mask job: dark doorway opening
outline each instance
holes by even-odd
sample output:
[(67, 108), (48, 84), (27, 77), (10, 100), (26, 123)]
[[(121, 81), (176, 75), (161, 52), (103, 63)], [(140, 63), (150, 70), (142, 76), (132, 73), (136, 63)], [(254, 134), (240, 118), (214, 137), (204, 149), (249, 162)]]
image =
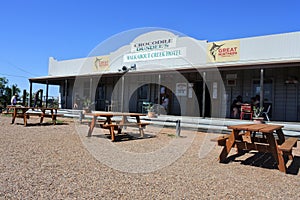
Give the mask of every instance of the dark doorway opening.
[(209, 91), (207, 85), (205, 85), (205, 109), (204, 116), (203, 115), (203, 81), (199, 81), (194, 83), (194, 90), (196, 94), (199, 106), (200, 114), (201, 117), (207, 117), (211, 117), (211, 100)]

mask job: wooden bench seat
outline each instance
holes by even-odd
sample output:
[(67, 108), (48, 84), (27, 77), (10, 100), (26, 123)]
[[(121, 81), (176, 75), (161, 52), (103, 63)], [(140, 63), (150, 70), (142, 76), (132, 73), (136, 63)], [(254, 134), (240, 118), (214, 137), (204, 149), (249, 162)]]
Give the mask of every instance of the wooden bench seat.
[[(1, 114), (6, 115), (12, 115), (13, 117), (14, 113), (15, 112), (4, 112)], [(23, 113), (17, 113), (16, 117), (23, 117)]]
[(41, 114), (45, 117), (52, 117), (53, 116), (58, 117), (62, 117), (65, 115), (63, 114), (53, 114), (53, 115), (50, 113), (44, 113), (46, 114)]
[(287, 139), (286, 139), (284, 143), (283, 144), (279, 146), (279, 148), (281, 151), (285, 151), (286, 152), (291, 151), (292, 147), (297, 147), (297, 143), (298, 139), (297, 138), (293, 138), (291, 137)]
[(145, 122), (142, 122), (138, 123), (133, 123), (117, 124), (104, 124), (106, 123), (100, 124), (101, 128), (109, 128), (114, 127), (115, 129), (116, 130), (120, 128), (128, 126), (129, 127), (141, 127), (141, 128), (146, 126), (150, 124), (151, 123)]
[(12, 114), (14, 114), (14, 112), (4, 111), (6, 112), (2, 112), (2, 114), (6, 115), (7, 113), (7, 115)]
[(231, 135), (224, 135), (220, 136), (216, 138), (211, 139), (211, 141), (217, 142), (219, 146), (225, 146), (226, 145), (226, 141), (229, 137)]
[(144, 137), (144, 133), (143, 129), (148, 125), (151, 123), (145, 122), (141, 122), (139, 123), (132, 123), (116, 124), (117, 123), (111, 124), (100, 124), (100, 127), (105, 129), (109, 129), (110, 131), (111, 137), (113, 142), (115, 139), (115, 135), (114, 131), (117, 130), (119, 135), (120, 133), (121, 135), (121, 132), (122, 128), (127, 126), (130, 127), (135, 127), (139, 128), (139, 130), (141, 137)]
[(50, 114), (46, 113), (47, 114), (39, 113), (25, 113), (24, 115), (28, 117), (31, 116), (37, 116), (41, 117), (50, 118), (54, 117), (55, 120), (56, 118), (57, 117), (62, 117), (65, 115), (61, 114), (52, 114), (54, 115)]
[(42, 112), (40, 124), (41, 123), (43, 122), (43, 120), (44, 117), (48, 118), (52, 118), (52, 121), (55, 126), (56, 122), (57, 117), (61, 117), (65, 115), (56, 113), (53, 114), (49, 113), (45, 113), (43, 114)]
[(26, 113), (23, 115), (30, 116), (39, 116), (39, 117), (43, 114), (41, 113)]
[(56, 118), (58, 117), (60, 117), (64, 116), (64, 114), (60, 114), (56, 113), (53, 114), (49, 113), (33, 112), (26, 112), (28, 113), (24, 113), (24, 126), (27, 126), (27, 118), (28, 120), (30, 116), (37, 116), (41, 118), (40, 121), (41, 124), (43, 122), (43, 118), (52, 118), (52, 121), (55, 126), (56, 122)]
[(287, 155), (290, 160), (292, 160), (293, 159), (292, 150), (293, 147), (297, 147), (297, 143), (298, 139), (297, 138), (293, 138), (291, 137), (287, 139), (286, 138), (285, 142), (278, 147), (280, 151), (281, 150), (285, 155)]

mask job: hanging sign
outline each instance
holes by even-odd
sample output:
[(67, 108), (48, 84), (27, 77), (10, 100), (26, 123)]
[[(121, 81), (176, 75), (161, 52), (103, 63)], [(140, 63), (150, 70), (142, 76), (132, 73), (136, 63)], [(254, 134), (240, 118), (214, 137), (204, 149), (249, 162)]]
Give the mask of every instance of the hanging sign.
[(187, 96), (187, 83), (176, 83), (176, 96)]

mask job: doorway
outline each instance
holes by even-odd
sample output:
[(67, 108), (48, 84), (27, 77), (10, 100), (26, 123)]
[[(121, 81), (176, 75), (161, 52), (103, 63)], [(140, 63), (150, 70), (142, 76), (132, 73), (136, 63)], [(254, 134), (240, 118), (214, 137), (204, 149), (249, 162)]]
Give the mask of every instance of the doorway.
[(104, 111), (105, 109), (105, 104), (106, 90), (106, 86), (103, 84), (99, 84), (96, 91), (95, 102), (96, 106), (95, 104), (95, 109), (99, 111)]
[(203, 114), (203, 81), (199, 81), (194, 83), (194, 90), (196, 94), (198, 102), (200, 113), (200, 117), (211, 117), (211, 100), (209, 91), (207, 85), (205, 85), (205, 109), (204, 116), (202, 116)]

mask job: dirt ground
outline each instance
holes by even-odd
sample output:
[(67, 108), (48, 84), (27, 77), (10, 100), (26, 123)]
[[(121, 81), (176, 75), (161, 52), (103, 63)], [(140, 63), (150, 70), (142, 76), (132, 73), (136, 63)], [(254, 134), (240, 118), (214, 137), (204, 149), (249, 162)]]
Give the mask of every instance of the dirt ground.
[(15, 124), (11, 124), (11, 118), (7, 116), (0, 116), (0, 176), (0, 199), (300, 199), (300, 147), (294, 150), (294, 161), (288, 163), (288, 174), (283, 173), (278, 170), (272, 155), (252, 152), (236, 157), (233, 149), (231, 153), (227, 164), (218, 163), (218, 158), (221, 148), (209, 140), (219, 135), (214, 133), (206, 133), (189, 130), (181, 130), (181, 137), (175, 137), (175, 130), (167, 127), (163, 128), (150, 125), (145, 130), (145, 138), (139, 138), (137, 130), (127, 128), (124, 134), (117, 137), (118, 141), (114, 142), (110, 141), (107, 131), (96, 127), (91, 138), (86, 137), (88, 128), (87, 124), (79, 124), (68, 118), (59, 118), (58, 125), (53, 125), (47, 121), (43, 125), (38, 124), (38, 119), (32, 118), (28, 120), (30, 126), (24, 127), (22, 119), (17, 119)]

